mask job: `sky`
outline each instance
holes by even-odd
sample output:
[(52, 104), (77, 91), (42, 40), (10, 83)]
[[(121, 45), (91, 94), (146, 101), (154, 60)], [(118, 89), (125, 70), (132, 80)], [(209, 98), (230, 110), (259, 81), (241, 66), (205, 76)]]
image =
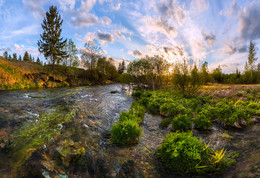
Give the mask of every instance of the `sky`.
[(101, 45), (104, 55), (117, 59), (135, 60), (146, 56), (161, 55), (170, 62), (186, 59), (200, 64), (207, 61), (209, 65), (209, 69), (212, 70), (220, 65), (224, 73), (234, 72), (237, 68), (242, 71), (247, 60), (249, 43), (251, 40), (255, 43), (257, 50), (257, 57), (260, 57), (260, 0), (145, 0), (0, 0), (0, 56), (6, 49), (11, 53), (17, 53), (23, 55), (26, 50), (34, 56), (39, 56), (43, 61), (44, 57), (38, 52), (37, 40), (38, 41), (42, 32), (41, 24), (45, 15), (51, 5), (57, 6), (63, 20), (62, 31), (62, 37), (73, 40), (78, 48), (83, 48), (85, 42), (96, 41)]

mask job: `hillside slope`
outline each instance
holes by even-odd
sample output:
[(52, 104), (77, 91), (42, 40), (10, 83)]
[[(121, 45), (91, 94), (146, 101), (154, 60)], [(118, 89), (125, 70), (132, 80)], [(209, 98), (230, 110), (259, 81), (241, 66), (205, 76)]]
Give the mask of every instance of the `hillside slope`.
[(4, 59), (0, 56), (0, 90), (19, 89), (37, 88), (48, 87), (74, 86), (83, 85), (88, 85), (89, 81), (81, 77), (85, 70), (71, 67), (59, 66), (55, 66), (55, 71), (53, 72), (51, 66), (42, 66), (36, 63), (20, 61), (16, 61), (12, 62)]

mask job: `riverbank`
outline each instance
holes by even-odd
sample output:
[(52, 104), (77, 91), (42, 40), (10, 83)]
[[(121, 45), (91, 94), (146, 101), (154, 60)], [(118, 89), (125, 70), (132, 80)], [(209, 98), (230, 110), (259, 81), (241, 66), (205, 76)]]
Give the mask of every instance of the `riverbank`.
[[(51, 65), (47, 65), (43, 66), (37, 63), (32, 62), (18, 61), (9, 61), (4, 59), (0, 56), (0, 90), (28, 89), (35, 88), (52, 88), (56, 87), (77, 86), (86, 86), (98, 84), (102, 84), (111, 83), (111, 81), (105, 79), (103, 75), (101, 79), (99, 71), (89, 71), (82, 69), (72, 67), (57, 65), (56, 64), (54, 72)], [(92, 80), (93, 76), (95, 80)]]

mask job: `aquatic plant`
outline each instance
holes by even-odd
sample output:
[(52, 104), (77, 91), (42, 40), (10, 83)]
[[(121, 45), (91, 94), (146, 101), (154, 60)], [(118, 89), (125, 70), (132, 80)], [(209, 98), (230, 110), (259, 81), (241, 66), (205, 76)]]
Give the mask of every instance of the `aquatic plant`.
[(113, 90), (109, 92), (112, 94), (118, 93), (118, 90)]
[(132, 120), (138, 122), (136, 123), (141, 123), (142, 122), (142, 118), (134, 115), (126, 111), (122, 111), (119, 117), (119, 122), (123, 122), (128, 120)]
[(111, 142), (115, 144), (122, 145), (129, 145), (133, 144), (138, 143), (139, 139), (139, 138), (141, 135), (142, 131), (137, 122), (132, 120), (126, 120), (121, 122), (113, 124), (111, 131)]
[(156, 98), (154, 99), (150, 99), (148, 103), (148, 109), (151, 113), (156, 114), (160, 114), (160, 109), (161, 105), (163, 105), (165, 103), (172, 102), (172, 101), (171, 99), (161, 98)]
[(166, 128), (171, 124), (172, 120), (171, 118), (166, 118), (162, 120), (159, 126), (161, 127), (159, 128), (165, 129)]
[(209, 148), (209, 144), (206, 145), (202, 143), (202, 141), (193, 136), (193, 132), (177, 132), (173, 133), (167, 134), (161, 146), (160, 145), (155, 154), (157, 158), (165, 167), (169, 169), (177, 172), (181, 174), (189, 174), (196, 173), (200, 174), (212, 172), (223, 169), (223, 168), (227, 167), (227, 159), (225, 155), (226, 151), (223, 149), (219, 151), (214, 150)]
[(142, 90), (139, 90), (132, 92), (132, 96), (140, 98), (140, 97), (143, 93), (143, 91)]
[(131, 106), (130, 111), (129, 109), (129, 114), (133, 114), (131, 115), (138, 117), (142, 119), (144, 116), (146, 111), (145, 107), (141, 104), (137, 103), (139, 102), (134, 101)]
[(180, 115), (176, 117), (172, 120), (172, 127), (174, 130), (185, 131), (191, 130), (192, 122), (192, 121), (188, 115), (186, 114), (184, 115)]
[(21, 128), (16, 131), (12, 140), (11, 148), (14, 153), (16, 159), (15, 168), (13, 169), (17, 169), (25, 163), (31, 156), (34, 152), (41, 148), (45, 147), (53, 142), (60, 136), (63, 125), (68, 123), (72, 121), (72, 119), (76, 117), (76, 110), (74, 109), (68, 111), (68, 108), (62, 108), (60, 107), (55, 110), (51, 110), (43, 114), (38, 118), (30, 122), (25, 123)]
[(199, 129), (210, 129), (208, 128), (212, 127), (212, 123), (210, 119), (210, 118), (207, 117), (203, 114), (199, 114), (197, 117), (193, 118), (193, 122), (194, 122), (196, 128)]
[(183, 106), (183, 105), (173, 102), (167, 102), (169, 103), (165, 103), (160, 106), (160, 115), (168, 117), (170, 116), (173, 117), (179, 114), (180, 114), (184, 113), (185, 109)]
[(119, 119), (118, 123), (114, 123), (111, 130), (111, 142), (115, 144), (121, 145), (125, 145), (134, 144), (138, 142), (140, 135), (141, 137), (142, 130), (139, 125), (141, 123), (146, 111), (145, 107), (139, 103), (137, 102), (133, 102), (130, 108), (129, 112), (126, 111), (122, 111), (119, 117)]

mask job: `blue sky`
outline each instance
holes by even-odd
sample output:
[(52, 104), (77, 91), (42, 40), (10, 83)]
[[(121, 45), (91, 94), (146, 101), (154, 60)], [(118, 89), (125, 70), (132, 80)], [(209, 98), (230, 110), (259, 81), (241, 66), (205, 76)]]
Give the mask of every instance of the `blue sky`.
[[(36, 57), (40, 55), (37, 48), (37, 42), (42, 31), (41, 24), (45, 14), (50, 5), (56, 5), (64, 21), (62, 35), (65, 38), (71, 38), (76, 44), (78, 48), (82, 48), (85, 42), (96, 40), (100, 43), (105, 55), (110, 56), (116, 59), (124, 58), (128, 60), (132, 60), (140, 58), (146, 55), (154, 55), (159, 54), (165, 57), (165, 59), (171, 62), (185, 58), (198, 62), (208, 61), (210, 69), (214, 69), (220, 64), (224, 72), (233, 72), (237, 68), (242, 71), (247, 58), (249, 41), (252, 40), (260, 50), (260, 0), (149, 0), (48, 0), (0, 0), (0, 54), (7, 50), (11, 53), (23, 54), (27, 50)], [(260, 56), (259, 51), (256, 56)], [(42, 55), (40, 59), (44, 59)]]

